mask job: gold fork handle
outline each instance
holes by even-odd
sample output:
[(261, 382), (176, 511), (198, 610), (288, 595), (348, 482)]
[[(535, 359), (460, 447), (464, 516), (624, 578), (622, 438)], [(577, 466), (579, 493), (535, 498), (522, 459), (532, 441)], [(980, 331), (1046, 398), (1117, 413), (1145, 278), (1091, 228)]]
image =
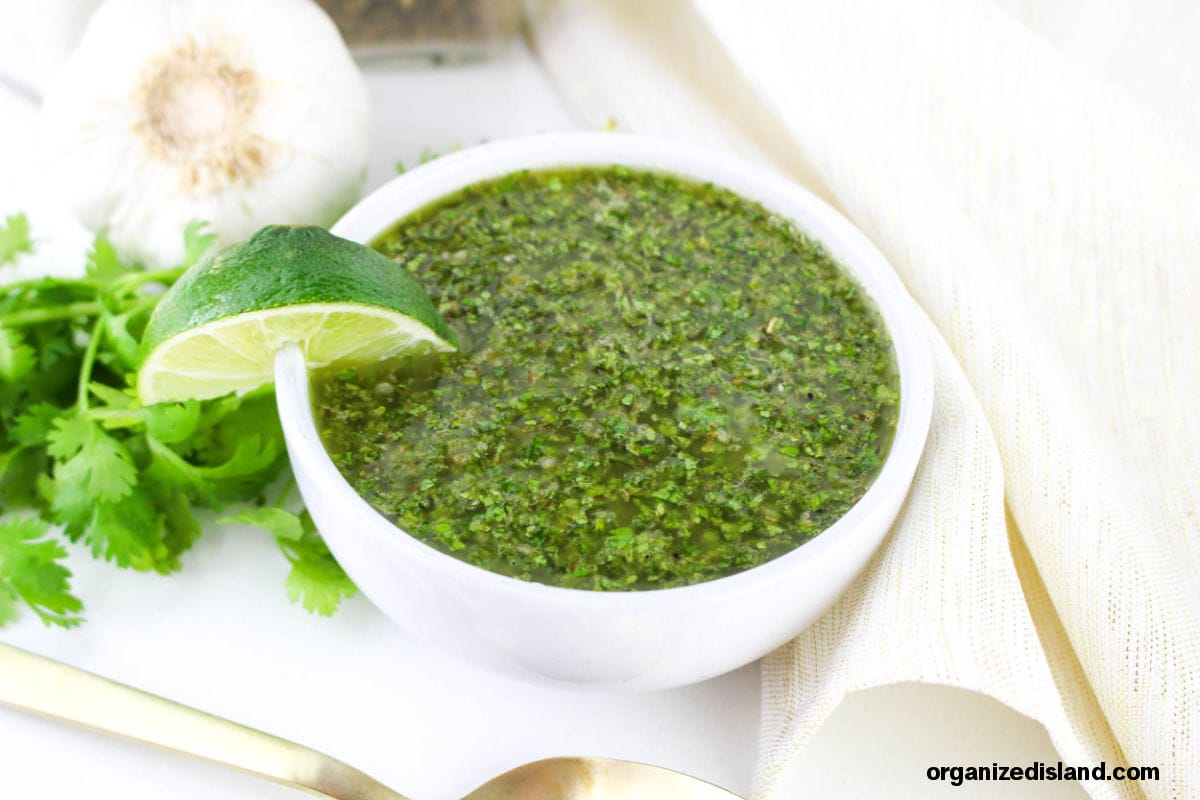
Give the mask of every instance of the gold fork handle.
[(234, 768), (288, 786), (338, 800), (403, 800), (407, 799), (345, 763), (295, 743), (101, 677), (0, 642), (0, 704), (25, 711), (182, 753)]

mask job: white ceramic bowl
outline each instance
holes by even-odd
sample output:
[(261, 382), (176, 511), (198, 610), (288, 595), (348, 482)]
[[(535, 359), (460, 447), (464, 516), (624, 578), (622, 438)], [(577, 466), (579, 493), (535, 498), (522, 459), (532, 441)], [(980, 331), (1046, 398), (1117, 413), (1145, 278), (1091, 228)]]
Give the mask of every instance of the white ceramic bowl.
[(793, 637), (830, 606), (878, 548), (904, 500), (926, 438), (932, 403), (932, 374), (927, 342), (914, 304), (888, 263), (870, 242), (836, 211), (793, 183), (766, 170), (721, 155), (661, 140), (605, 132), (530, 137), (487, 144), (446, 156), (392, 180), (355, 206), (332, 230), (339, 235), (367, 244), (404, 216), (466, 185), (526, 168), (617, 164), (671, 173), (724, 186), (790, 220), (817, 240), (856, 278), (878, 305), (892, 336), (900, 374), (901, 396), (896, 438), (880, 474), (862, 499), (831, 527), (795, 550), (754, 569), (693, 586), (638, 592), (593, 592), (529, 583), (492, 573), (444, 554), (407, 535), (365, 503), (341, 475), (321, 445), (311, 408), (306, 370), (298, 348), (282, 352), (277, 363), (277, 396), (292, 465), (308, 508), (334, 555), (367, 596), (401, 627), (471, 661), (502, 672), (584, 684), (645, 689), (682, 685), (718, 675), (758, 658)]

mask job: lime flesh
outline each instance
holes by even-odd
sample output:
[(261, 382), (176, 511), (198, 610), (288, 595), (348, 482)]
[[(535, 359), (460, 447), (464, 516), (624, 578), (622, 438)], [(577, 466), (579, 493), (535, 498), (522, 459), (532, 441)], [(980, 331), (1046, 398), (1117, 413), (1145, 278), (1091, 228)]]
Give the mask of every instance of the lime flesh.
[(309, 366), (313, 368), (336, 364), (353, 365), (373, 363), (400, 353), (454, 349), (413, 318), (366, 306), (329, 303), (277, 308), (241, 314), (182, 333), (171, 339), (169, 346), (156, 348), (139, 371), (138, 391), (143, 403), (190, 398), (201, 399), (248, 391), (271, 381), (275, 353), (289, 343), (299, 343)]

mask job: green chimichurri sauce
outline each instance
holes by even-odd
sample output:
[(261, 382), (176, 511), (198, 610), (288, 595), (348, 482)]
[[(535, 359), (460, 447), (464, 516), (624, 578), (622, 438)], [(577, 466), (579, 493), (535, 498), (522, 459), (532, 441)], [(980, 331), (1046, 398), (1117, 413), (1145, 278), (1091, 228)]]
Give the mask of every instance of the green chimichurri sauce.
[(314, 402), (324, 441), (341, 471), (365, 499), (419, 540), (482, 568), (528, 580), (584, 589), (662, 588), (695, 583), (757, 566), (798, 546), (833, 523), (861, 497), (877, 474), (894, 432), (899, 389), (889, 337), (865, 294), (817, 244), (759, 206), (725, 190), (658, 174), (611, 167), (520, 173), (471, 187), (403, 219), (374, 245), (421, 281), (461, 342), (459, 353), (417, 357), (371, 370), (318, 376)]

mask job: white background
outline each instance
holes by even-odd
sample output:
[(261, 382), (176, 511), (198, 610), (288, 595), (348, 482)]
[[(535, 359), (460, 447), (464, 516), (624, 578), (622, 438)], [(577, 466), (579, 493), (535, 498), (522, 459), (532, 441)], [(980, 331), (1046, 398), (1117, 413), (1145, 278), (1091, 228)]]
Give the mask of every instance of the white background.
[[(551, 755), (604, 755), (651, 762), (695, 774), (742, 793), (748, 792), (756, 751), (759, 689), (756, 664), (698, 686), (665, 692), (625, 695), (585, 693), (513, 683), (448, 659), (401, 634), (361, 597), (332, 619), (315, 619), (287, 602), (282, 587), (286, 566), (268, 537), (251, 529), (210, 525), (208, 534), (184, 560), (184, 572), (167, 578), (120, 571), (73, 551), (74, 588), (86, 600), (88, 623), (75, 631), (46, 630), (30, 615), (0, 632), (1, 639), (307, 744), (354, 764), (417, 800), (455, 799), (487, 778), (524, 761)], [(902, 685), (853, 694), (828, 721), (800, 757), (788, 798), (1084, 798), (1077, 784), (974, 784), (957, 788), (925, 780), (929, 765), (1052, 762), (1058, 759), (1041, 727), (983, 696), (944, 687)], [(371, 70), (368, 75), (375, 107), (373, 153), (368, 190), (389, 179), (397, 159), (414, 166), (422, 150), (444, 151), (506, 136), (578, 127), (526, 49), (518, 44), (492, 63), (432, 69)], [(0, 796), (52, 798), (288, 798), (299, 794), (218, 768), (0, 709)], [(69, 274), (80, 269), (88, 238), (40, 188), (32, 152), (34, 109), (0, 85), (0, 212), (29, 211), (39, 250), (19, 271)]]

